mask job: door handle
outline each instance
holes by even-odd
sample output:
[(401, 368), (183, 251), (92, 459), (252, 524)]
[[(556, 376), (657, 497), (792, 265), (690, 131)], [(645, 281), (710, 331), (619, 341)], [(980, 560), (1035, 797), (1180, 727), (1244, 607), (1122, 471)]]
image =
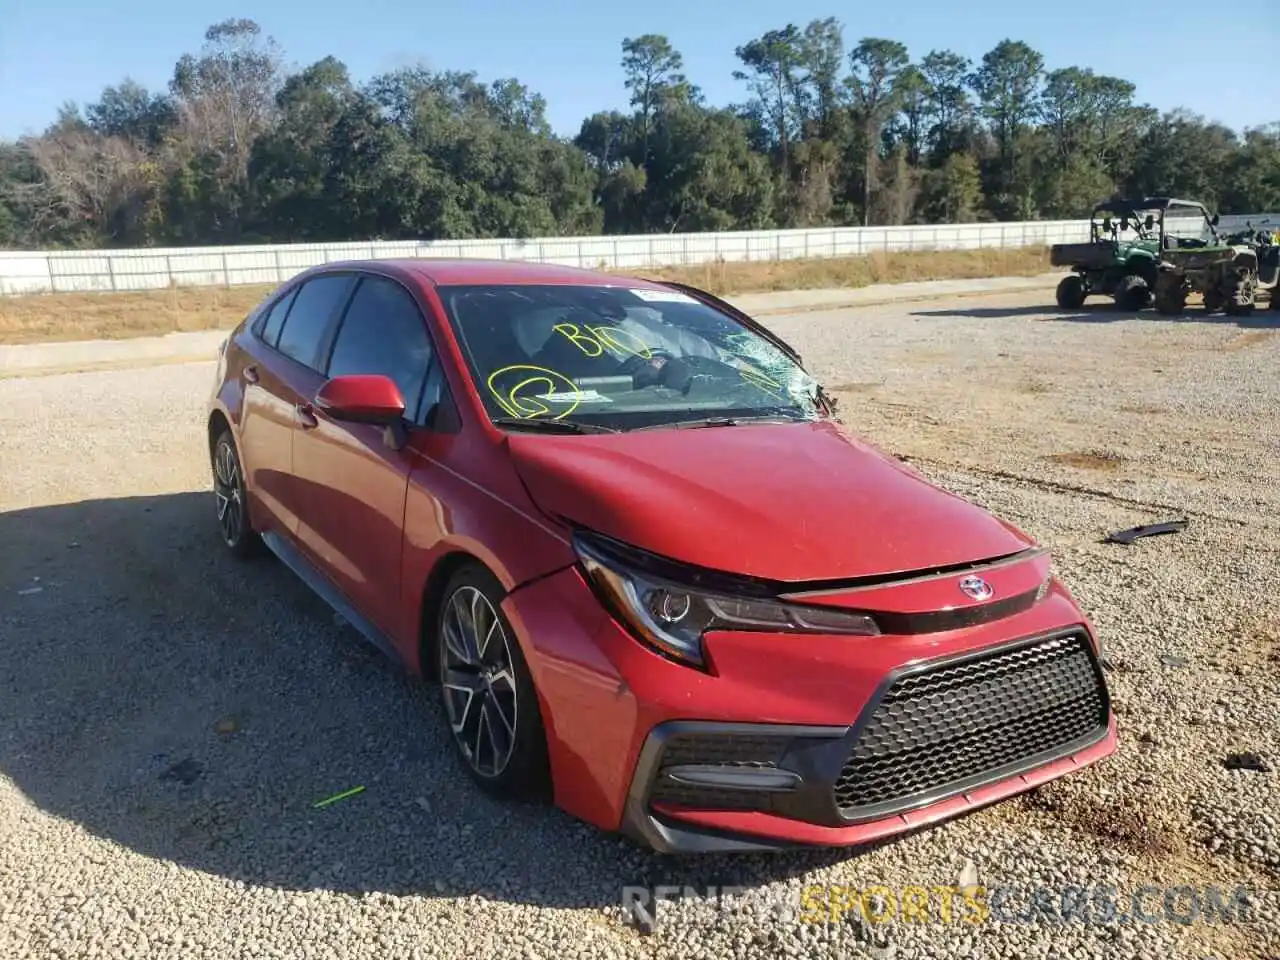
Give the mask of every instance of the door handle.
[(243, 370), (243, 375), (247, 383), (255, 384), (259, 382), (259, 376), (257, 368), (255, 365), (248, 365)]
[(318, 426), (319, 422), (315, 415), (313, 406), (309, 403), (300, 403), (295, 406), (296, 415), (300, 424), (303, 429), (312, 429)]

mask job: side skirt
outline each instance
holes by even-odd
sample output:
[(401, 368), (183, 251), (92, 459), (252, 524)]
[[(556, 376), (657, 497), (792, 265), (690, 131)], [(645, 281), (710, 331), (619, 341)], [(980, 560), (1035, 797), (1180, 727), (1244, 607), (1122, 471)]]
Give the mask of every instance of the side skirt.
[(288, 568), (337, 613), (350, 624), (370, 643), (400, 667), (405, 667), (404, 661), (389, 637), (355, 609), (333, 583), (289, 542), (275, 532), (268, 532), (261, 535), (263, 542)]

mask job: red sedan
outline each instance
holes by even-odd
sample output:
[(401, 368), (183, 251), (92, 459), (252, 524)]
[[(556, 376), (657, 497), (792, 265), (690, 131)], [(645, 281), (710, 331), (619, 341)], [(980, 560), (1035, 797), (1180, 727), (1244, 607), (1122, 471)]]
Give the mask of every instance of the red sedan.
[(669, 852), (859, 844), (955, 815), (1073, 771), (1115, 750), (1115, 725), (1093, 628), (1028, 536), (849, 434), (794, 349), (729, 304), (690, 287), (552, 266), (490, 261), (407, 260), (325, 264), (287, 281), (236, 328), (222, 348), (207, 419), (219, 528), (228, 549), (244, 557), (266, 546), (372, 642), (438, 687), (459, 757), (473, 779), (497, 796), (547, 797), (574, 816)]

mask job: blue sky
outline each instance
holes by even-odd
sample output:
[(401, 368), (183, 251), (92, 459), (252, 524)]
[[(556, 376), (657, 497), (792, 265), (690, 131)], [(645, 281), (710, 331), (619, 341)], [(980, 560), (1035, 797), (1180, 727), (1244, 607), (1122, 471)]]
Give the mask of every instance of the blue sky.
[[(40, 131), (64, 101), (92, 102), (103, 87), (128, 75), (150, 88), (163, 89), (180, 54), (198, 50), (205, 27), (228, 17), (253, 18), (281, 44), (291, 65), (302, 66), (331, 53), (346, 62), (356, 80), (416, 62), (436, 69), (475, 69), (484, 80), (513, 75), (548, 98), (550, 119), (558, 132), (572, 134), (588, 113), (626, 103), (619, 63), (622, 37), (664, 32), (684, 55), (688, 75), (715, 103), (744, 98), (744, 84), (733, 80), (734, 47), (772, 28), (832, 15), (843, 21), (848, 46), (865, 35), (901, 39), (916, 59), (933, 48), (951, 48), (976, 60), (1002, 38), (1022, 39), (1044, 53), (1048, 69), (1074, 64), (1125, 77), (1138, 84), (1138, 98), (1163, 109), (1184, 106), (1236, 128), (1280, 121), (1280, 97), (1274, 89), (1275, 66), (1280, 60), (1280, 18), (1263, 16), (1267, 3), (1248, 4), (1236, 17), (1213, 17), (1201, 0), (1162, 0), (1157, 6), (1086, 0), (1066, 5), (1042, 2), (922, 0), (909, 4), (750, 0), (647, 0), (643, 4), (569, 0), (415, 3), (402, 0), (259, 0), (255, 3), (214, 3), (203, 0), (129, 0), (111, 5), (97, 0), (0, 0), (0, 138)], [(1081, 28), (1089, 22), (1107, 23), (1114, 16), (1119, 22), (1090, 35)]]

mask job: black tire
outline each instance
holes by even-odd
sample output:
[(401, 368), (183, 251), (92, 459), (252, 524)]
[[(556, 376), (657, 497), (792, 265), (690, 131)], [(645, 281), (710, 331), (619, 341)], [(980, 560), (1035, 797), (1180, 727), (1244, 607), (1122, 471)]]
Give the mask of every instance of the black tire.
[(1061, 309), (1077, 310), (1084, 304), (1086, 292), (1083, 280), (1079, 275), (1073, 274), (1063, 278), (1057, 286), (1056, 291), (1056, 302)]
[(1269, 306), (1270, 310), (1280, 312), (1280, 284), (1277, 285), (1270, 290), (1270, 302)]
[(1203, 297), (1203, 306), (1206, 313), (1217, 313), (1223, 311), (1226, 303), (1225, 299), (1221, 292), (1214, 289), (1209, 289), (1204, 292)]
[(215, 442), (211, 452), (211, 464), (219, 533), (228, 550), (237, 558), (246, 559), (261, 555), (264, 546), (260, 536), (251, 526), (243, 470), (233, 436), (229, 429), (224, 429)]
[(1185, 288), (1179, 284), (1167, 282), (1157, 284), (1154, 301), (1156, 310), (1162, 314), (1174, 316), (1182, 314), (1185, 310), (1187, 295)]
[(1116, 306), (1125, 311), (1138, 311), (1147, 306), (1151, 300), (1151, 291), (1144, 278), (1135, 274), (1130, 274), (1121, 278), (1114, 295), (1114, 299)]
[[(436, 617), (435, 655), (443, 710), (458, 757), (473, 780), (490, 795), (501, 799), (543, 801), (551, 796), (551, 781), (546, 736), (536, 689), (519, 642), (500, 606), (506, 592), (494, 576), (479, 563), (470, 563), (455, 572), (446, 585)], [(467, 616), (487, 638), (485, 645), (461, 639), (467, 632)], [(511, 742), (504, 758), (497, 738), (505, 734)]]

